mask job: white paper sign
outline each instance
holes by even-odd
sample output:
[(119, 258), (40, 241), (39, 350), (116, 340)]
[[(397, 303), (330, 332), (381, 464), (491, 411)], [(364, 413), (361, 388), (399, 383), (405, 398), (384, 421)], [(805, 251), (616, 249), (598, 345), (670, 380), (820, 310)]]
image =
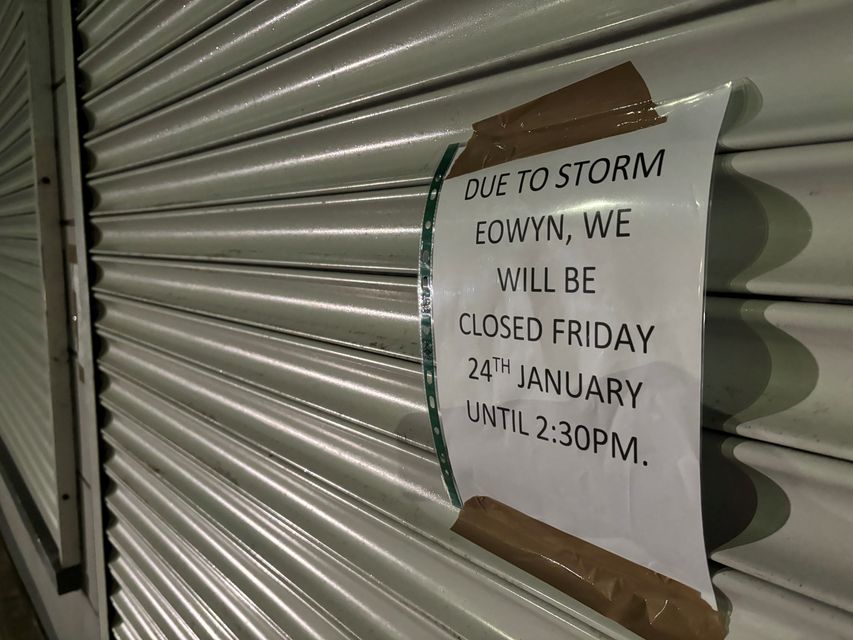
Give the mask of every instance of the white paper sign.
[(637, 131), (516, 160), (446, 180), (441, 187), (432, 228), (432, 331), (437, 388), (430, 392), (431, 371), (427, 373), (429, 402), (438, 405), (437, 443), (449, 488), (462, 501), (475, 496), (489, 496), (544, 522), (690, 586), (716, 608), (703, 541), (699, 469), (702, 335), (707, 211), (715, 146), (729, 93), (727, 85), (711, 92), (656, 106), (667, 122)]

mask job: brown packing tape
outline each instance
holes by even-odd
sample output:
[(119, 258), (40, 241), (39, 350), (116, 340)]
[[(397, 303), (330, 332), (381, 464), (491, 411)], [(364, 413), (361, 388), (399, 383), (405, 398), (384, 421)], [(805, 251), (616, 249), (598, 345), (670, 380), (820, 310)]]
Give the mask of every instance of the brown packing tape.
[(504, 112), (473, 124), (474, 133), (451, 169), (447, 179), (514, 160), (622, 134), (663, 123), (667, 118), (658, 114), (646, 84), (632, 63), (628, 62), (587, 78)]
[(701, 598), (698, 592), (678, 582), (544, 523), (491, 498), (478, 496), (466, 501), (453, 527), (453, 531), (544, 581), (648, 640), (720, 640), (727, 634), (723, 617)]

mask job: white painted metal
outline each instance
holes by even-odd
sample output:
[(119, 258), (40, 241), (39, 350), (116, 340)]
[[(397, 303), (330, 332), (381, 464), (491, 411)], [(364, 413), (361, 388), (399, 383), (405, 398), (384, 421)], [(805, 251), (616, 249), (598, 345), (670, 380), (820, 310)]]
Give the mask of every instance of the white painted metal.
[[(448, 531), (457, 514), (445, 496), (434, 455), (420, 379), (414, 272), (425, 187), (447, 143), (466, 139), (473, 121), (627, 59), (633, 60), (663, 99), (735, 79), (738, 88), (721, 139), (711, 217), (707, 314), (703, 502), (713, 561), (723, 566), (713, 579), (730, 614), (730, 638), (842, 638), (853, 635), (852, 439), (849, 427), (853, 312), (848, 245), (853, 92), (851, 83), (850, 2), (529, 2), (414, 0), (400, 2), (186, 3), (199, 22), (176, 37), (180, 18), (166, 20), (168, 37), (154, 34), (162, 1), (123, 18), (117, 0), (101, 0), (78, 23), (95, 45), (79, 57), (87, 88), (91, 244), (107, 474), (115, 637), (497, 638), (630, 637), (625, 631), (551, 587)], [(102, 40), (100, 20), (124, 21), (118, 33), (141, 43), (132, 53), (119, 37)]]

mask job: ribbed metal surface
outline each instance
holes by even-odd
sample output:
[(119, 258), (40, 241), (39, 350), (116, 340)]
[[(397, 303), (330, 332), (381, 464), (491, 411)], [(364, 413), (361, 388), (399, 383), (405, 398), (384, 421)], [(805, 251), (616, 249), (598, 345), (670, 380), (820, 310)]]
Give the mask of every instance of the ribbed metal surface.
[[(139, 126), (168, 127), (163, 115), (186, 134), (195, 133), (203, 145), (272, 124), (280, 126), (298, 115), (307, 116), (395, 90), (415, 91), (428, 83), (447, 82), (498, 66), (512, 56), (516, 63), (594, 42), (602, 25), (608, 28), (608, 37), (719, 3), (712, 0), (692, 0), (674, 8), (657, 0), (642, 0), (614, 8), (596, 3), (495, 3), (488, 0), (471, 0), (461, 3), (450, 0), (408, 0), (307, 46), (270, 62), (173, 107), (169, 112), (127, 127), (113, 136), (126, 141)], [(256, 2), (220, 26), (92, 100), (86, 107), (94, 126), (95, 135), (162, 101), (160, 83), (168, 83), (177, 69), (185, 69), (180, 84), (172, 81), (169, 96), (200, 89), (211, 79), (232, 74), (253, 62), (260, 62), (319, 35), (333, 25), (388, 4), (390, 0), (353, 2), (323, 1), (308, 3)], [(224, 125), (225, 129), (212, 136), (211, 131)]]
[[(390, 4), (392, 0), (348, 0), (283, 3), (279, 0), (261, 0), (250, 5), (164, 56), (87, 102), (86, 113), (90, 119), (91, 133), (108, 129), (177, 99), (197, 92), (255, 65), (312, 40), (378, 8)], [(131, 3), (105, 5), (127, 11)]]
[[(262, 411), (263, 404), (240, 390), (240, 382), (283, 398), (319, 407), (333, 414), (422, 450), (431, 450), (431, 440), (417, 367), (390, 359), (249, 330), (224, 323), (196, 319), (184, 314), (154, 310), (116, 300), (102, 300), (106, 312), (98, 327), (110, 342), (101, 362), (106, 371), (130, 378), (225, 426), (241, 420), (241, 435), (290, 459), (297, 467), (311, 469), (337, 486), (346, 486), (348, 479), (363, 487), (356, 470), (347, 469), (343, 462), (364, 447), (309, 433), (270, 432), (235, 412), (235, 407), (249, 408), (269, 426), (282, 411), (271, 406)], [(853, 567), (845, 558), (853, 557), (848, 530), (848, 505), (853, 498), (853, 484), (848, 463), (743, 440), (730, 440), (735, 456), (782, 487), (792, 511), (784, 526), (755, 544), (721, 552), (718, 561), (732, 560), (737, 567), (802, 592), (853, 610), (849, 592), (840, 588)], [(428, 484), (417, 491), (418, 495), (441, 494), (441, 484), (435, 472), (416, 474), (409, 465), (393, 483), (400, 486), (419, 477), (428, 479)], [(370, 490), (371, 502), (385, 502), (389, 479), (398, 462), (378, 471)], [(814, 495), (821, 495), (821, 527), (813, 528)], [(771, 402), (778, 391), (770, 386), (755, 402)], [(705, 484), (726, 487), (726, 477), (705, 476)], [(212, 372), (225, 371), (239, 384), (220, 382)], [(741, 302), (712, 300), (711, 307), (740, 306)], [(140, 402), (140, 391), (124, 392), (125, 401)], [(167, 356), (134, 343), (144, 342), (168, 352)], [(772, 509), (773, 494), (757, 496), (769, 502), (761, 508)], [(116, 382), (105, 394), (105, 400), (118, 394)], [(361, 455), (354, 464), (367, 467), (369, 457)], [(795, 378), (795, 372), (778, 371), (779, 377)], [(724, 496), (737, 509), (738, 495)], [(803, 559), (799, 566), (793, 562), (794, 549)], [(749, 345), (733, 344), (730, 349), (743, 351)], [(816, 437), (814, 433), (796, 434), (803, 440)], [(737, 387), (748, 388), (755, 380), (745, 380)], [(845, 354), (836, 354), (844, 363), (850, 360)], [(729, 381), (739, 373), (730, 370)], [(756, 560), (767, 549), (767, 558)], [(786, 472), (795, 476), (789, 483)], [(753, 320), (754, 328), (765, 330)]]
[[(129, 21), (115, 30), (108, 38), (98, 45), (82, 53), (78, 64), (84, 84), (92, 92), (99, 91), (126, 74), (153, 60), (249, 2), (249, 0), (186, 0), (178, 5), (170, 0), (154, 0), (133, 16), (131, 9), (122, 9), (122, 17), (130, 17)], [(135, 5), (121, 0), (111, 0), (108, 4)]]
[[(848, 27), (853, 9), (845, 0), (814, 3), (761, 4), (621, 43), (551, 62), (449, 88), (325, 122), (116, 176), (92, 181), (100, 212), (276, 194), (290, 195), (304, 191), (427, 181), (445, 144), (466, 137), (470, 123), (630, 58), (662, 96), (687, 95), (730, 80), (747, 77), (752, 81), (743, 92), (743, 112), (729, 122), (722, 140), (729, 147), (749, 148), (850, 138), (852, 126), (853, 89), (833, 78), (846, 77), (850, 58)], [(364, 97), (376, 101), (386, 96), (393, 76), (409, 91), (436, 84), (420, 80), (420, 67), (427, 78), (440, 73), (430, 68), (433, 57), (456, 69), (470, 41), (479, 42), (464, 31), (459, 47), (421, 51), (412, 37), (407, 48), (401, 46), (390, 28), (369, 40), (375, 43), (397, 42), (375, 49), (362, 65), (350, 59), (355, 53), (345, 49), (336, 57), (319, 48), (314, 55), (320, 63), (353, 66), (352, 73), (314, 75), (308, 61), (297, 57), (291, 74), (280, 73), (260, 88), (241, 87), (254, 78), (251, 73), (88, 142), (93, 172), (103, 173), (226, 142), (352, 107), (352, 96), (379, 82), (384, 90)], [(822, 36), (812, 41), (808, 57), (788, 45), (804, 29)], [(282, 78), (294, 77), (292, 92), (281, 89)], [(393, 75), (376, 66), (378, 60), (395, 70)], [(418, 59), (400, 59), (397, 48)], [(555, 24), (542, 14), (543, 25)], [(500, 27), (511, 33), (515, 24)]]
[[(79, 67), (90, 83), (84, 106), (89, 122), (94, 274), (107, 474), (116, 637), (311, 638), (627, 638), (619, 627), (448, 530), (457, 515), (446, 497), (433, 451), (419, 371), (415, 269), (425, 187), (446, 144), (467, 138), (471, 122), (623, 60), (632, 59), (657, 92), (673, 97), (742, 77), (720, 144), (711, 217), (706, 343), (703, 500), (713, 560), (725, 567), (713, 578), (731, 612), (730, 638), (844, 638), (853, 635), (852, 437), (849, 431), (853, 309), (837, 302), (852, 301), (849, 215), (853, 90), (843, 81), (853, 59), (849, 36), (853, 6), (840, 0), (815, 3), (624, 2), (349, 2), (184, 4), (199, 17), (179, 37), (154, 34), (159, 1), (131, 16), (107, 0), (84, 12), (79, 29), (90, 29)], [(97, 41), (103, 19), (124, 23), (119, 32), (140, 42), (132, 53), (103, 54), (112, 40)], [(797, 43), (810, 33), (807, 56)]]
[[(334, 637), (419, 638), (452, 637), (451, 629), (465, 637), (490, 637), (490, 629), (498, 631), (498, 637), (521, 637), (535, 629), (540, 637), (592, 637), (589, 632), (572, 631), (571, 618), (553, 607), (531, 601), (487, 571), (477, 572), (463, 557), (448, 551), (452, 510), (433, 493), (422, 495), (389, 482), (385, 489), (387, 515), (346, 494), (357, 488), (358, 475), (336, 490), (250, 441), (230, 435), (130, 385), (143, 394), (140, 408), (134, 411), (122, 398), (119, 380), (111, 374), (111, 388), (116, 387), (116, 407), (131, 408), (127, 417), (114, 408), (104, 433), (115, 452), (107, 471), (120, 483), (109, 504), (121, 520), (153, 519), (144, 531), (147, 537), (161, 530), (159, 544), (180, 545), (181, 539), (218, 567), (227, 581), (242, 587), (216, 604), (218, 613), (227, 605), (252, 626), (228, 624), (238, 637), (271, 638), (290, 634), (322, 638)], [(442, 509), (441, 538), (431, 538), (394, 519), (393, 503), (407, 499), (409, 511)], [(223, 456), (231, 460), (228, 479), (207, 465)], [(423, 454), (397, 447), (398, 463), (404, 463), (409, 455), (433, 465)], [(208, 578), (195, 586), (204, 594), (222, 587)], [(152, 474), (141, 461), (150, 460), (156, 455), (157, 472)], [(257, 565), (251, 551), (270, 564), (267, 572)], [(176, 541), (161, 523), (168, 522), (180, 537)], [(337, 436), (326, 420), (330, 440)], [(142, 510), (145, 503), (160, 517)], [(553, 611), (543, 616), (542, 606)]]
[[(853, 144), (847, 142), (719, 155), (710, 226), (709, 286), (713, 291), (801, 297), (853, 299), (853, 256), (847, 241), (853, 234), (853, 222), (845, 210), (853, 195), (849, 176), (853, 170)], [(321, 198), (294, 199), (267, 204), (249, 204), (96, 218), (98, 253), (183, 259), (413, 274), (426, 186)]]
[(81, 44), (84, 49), (94, 49), (122, 27), (130, 20), (146, 8), (154, 0), (140, 0), (136, 2), (102, 2), (84, 14), (79, 23), (78, 33), (80, 38)]
[(804, 638), (813, 638), (841, 640), (849, 637), (853, 616), (814, 600), (797, 596), (787, 590), (772, 587), (765, 582), (755, 579), (733, 570), (723, 570), (713, 576), (713, 584), (723, 592), (732, 604), (729, 639), (734, 640), (800, 640)]
[(59, 524), (56, 467), (50, 397), (50, 383), (45, 298), (34, 182), (33, 146), (30, 134), (29, 89), (27, 85), (27, 61), (24, 40), (26, 29), (19, 2), (13, 1), (0, 5), (0, 135), (0, 364), (0, 436), (52, 536), (59, 540)]

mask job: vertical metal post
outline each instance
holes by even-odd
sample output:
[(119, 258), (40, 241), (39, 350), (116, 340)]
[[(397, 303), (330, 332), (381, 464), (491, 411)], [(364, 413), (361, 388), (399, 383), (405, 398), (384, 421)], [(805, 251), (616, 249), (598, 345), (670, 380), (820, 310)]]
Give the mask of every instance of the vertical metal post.
[(100, 433), (98, 421), (96, 377), (93, 348), (93, 323), (89, 282), (90, 266), (88, 247), (86, 207), (83, 186), (83, 171), (81, 165), (81, 134), (78, 118), (78, 106), (76, 56), (75, 51), (76, 33), (72, 2), (59, 2), (62, 13), (54, 18), (61, 21), (64, 47), (63, 56), (67, 112), (57, 116), (67, 118), (69, 137), (70, 172), (69, 185), (71, 190), (66, 201), (72, 203), (77, 267), (76, 305), (77, 309), (78, 409), (81, 423), (87, 420), (89, 424), (80, 426), (81, 450), (86, 448), (88, 456), (80, 456), (88, 460), (93, 468), (89, 470), (92, 510), (95, 575), (89, 577), (97, 605), (101, 639), (107, 640), (110, 635), (108, 585), (105, 551), (105, 529), (104, 504), (102, 492), (103, 472), (100, 457)]
[(81, 558), (77, 487), (77, 472), (68, 343), (66, 298), (60, 223), (60, 211), (51, 83), (49, 25), (46, 2), (22, 2), (28, 79), (38, 235), (44, 291), (44, 304), (49, 380), (51, 388), (43, 390), (50, 395), (50, 418), (52, 427), (58, 508), (58, 529), (56, 542), (60, 567), (65, 568), (79, 564)]

